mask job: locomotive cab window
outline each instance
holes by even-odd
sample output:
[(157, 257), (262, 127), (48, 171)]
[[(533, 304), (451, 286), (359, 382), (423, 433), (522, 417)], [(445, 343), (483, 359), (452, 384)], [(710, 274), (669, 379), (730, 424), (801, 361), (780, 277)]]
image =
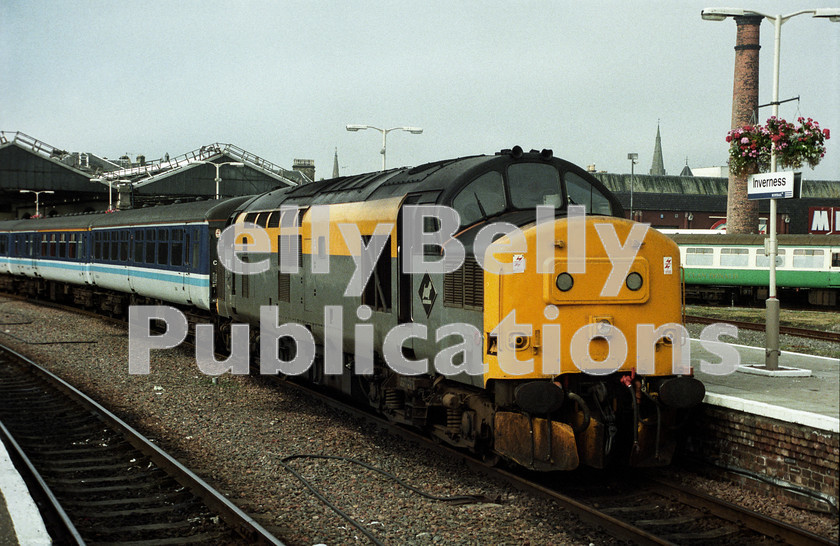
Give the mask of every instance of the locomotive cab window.
[(452, 206), (460, 214), (460, 225), (465, 226), (470, 225), (481, 219), (501, 213), (506, 207), (504, 184), (501, 173), (493, 171), (479, 177), (470, 183), (453, 199)]
[(568, 204), (586, 206), (586, 214), (612, 215), (612, 208), (610, 202), (605, 195), (600, 192), (595, 186), (578, 175), (570, 172), (564, 173), (564, 180), (567, 194)]
[(557, 208), (563, 207), (562, 198), (562, 191), (559, 172), (554, 166), (540, 163), (518, 163), (510, 166), (508, 170), (508, 179), (512, 205), (519, 209), (533, 209), (539, 205), (551, 205)]

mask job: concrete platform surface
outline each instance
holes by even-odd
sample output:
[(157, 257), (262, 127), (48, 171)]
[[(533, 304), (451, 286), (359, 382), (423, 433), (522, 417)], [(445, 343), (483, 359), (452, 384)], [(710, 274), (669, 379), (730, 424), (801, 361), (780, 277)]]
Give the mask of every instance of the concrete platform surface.
[[(779, 359), (780, 366), (811, 370), (810, 377), (768, 376), (737, 372), (724, 375), (715, 375), (701, 371), (701, 358), (714, 364), (723, 362), (720, 357), (702, 347), (698, 340), (691, 340), (691, 361), (697, 378), (705, 383), (707, 394), (704, 402), (834, 432), (840, 432), (840, 359), (800, 354), (783, 351)], [(740, 365), (763, 365), (765, 361), (765, 349), (730, 344), (740, 355)], [(723, 367), (734, 369), (734, 363), (729, 358)]]
[(28, 490), (26, 485), (11, 461), (3, 443), (0, 441), (0, 544), (5, 545), (39, 546), (52, 544), (51, 539), (45, 527), (40, 513)]

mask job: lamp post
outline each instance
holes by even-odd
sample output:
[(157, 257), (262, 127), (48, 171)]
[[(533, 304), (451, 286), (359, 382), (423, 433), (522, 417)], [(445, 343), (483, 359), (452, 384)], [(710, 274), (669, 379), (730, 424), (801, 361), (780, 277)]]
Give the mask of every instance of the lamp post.
[(102, 178), (91, 178), (90, 181), (99, 183), (104, 182), (108, 182), (109, 192), (109, 204), (108, 208), (106, 212), (113, 212), (114, 210), (112, 203), (112, 186), (113, 182), (122, 183), (126, 183), (131, 184), (131, 180), (122, 180), (124, 179), (116, 180), (112, 180), (110, 179), (106, 180)]
[(35, 203), (36, 207), (35, 218), (40, 218), (39, 209), (39, 197), (41, 193), (52, 194), (55, 192), (51, 190), (42, 190), (38, 191), (34, 190), (18, 190), (22, 193), (35, 193)]
[(631, 161), (631, 184), (630, 207), (630, 219), (634, 221), (633, 210), (634, 181), (634, 166), (637, 162), (638, 157), (638, 153), (627, 153), (627, 159)]
[(203, 164), (207, 164), (214, 165), (216, 170), (215, 183), (215, 198), (217, 201), (220, 197), (219, 193), (221, 180), (220, 175), (220, 168), (224, 165), (229, 165), (235, 167), (243, 167), (246, 165), (242, 162), (227, 162), (217, 163), (210, 161), (203, 161), (196, 161), (196, 163)]
[[(772, 116), (778, 116), (781, 25), (793, 17), (804, 14), (811, 14), (815, 18), (827, 18), (832, 22), (840, 22), (840, 9), (830, 8), (802, 10), (785, 15), (772, 15), (752, 10), (732, 8), (708, 8), (701, 11), (702, 20), (722, 21), (729, 17), (759, 16), (774, 22), (774, 52), (772, 106)], [(766, 344), (765, 367), (769, 370), (778, 370), (779, 346), (779, 323), (780, 305), (777, 297), (776, 276), (776, 259), (778, 252), (777, 225), (777, 204), (774, 197), (770, 202), (769, 240), (766, 245), (766, 252), (769, 256), (769, 291), (766, 303)], [(771, 149), (771, 172), (777, 172), (777, 159), (775, 149)]]
[(382, 171), (386, 170), (386, 138), (388, 133), (395, 130), (400, 130), (409, 132), (413, 134), (420, 134), (423, 132), (423, 128), (413, 127), (396, 127), (388, 129), (383, 129), (367, 125), (347, 125), (345, 130), (353, 132), (368, 129), (372, 129), (382, 133), (382, 147), (380, 152), (382, 155)]

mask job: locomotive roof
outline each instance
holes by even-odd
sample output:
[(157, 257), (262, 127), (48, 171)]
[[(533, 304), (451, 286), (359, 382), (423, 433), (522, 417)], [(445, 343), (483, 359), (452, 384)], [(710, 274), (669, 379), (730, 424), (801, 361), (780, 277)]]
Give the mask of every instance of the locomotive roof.
[(283, 205), (300, 205), (305, 206), (363, 201), (404, 196), (411, 193), (425, 193), (435, 196), (434, 202), (444, 201), (477, 176), (491, 170), (503, 170), (510, 164), (526, 161), (541, 161), (555, 165), (561, 170), (572, 170), (584, 177), (608, 195), (612, 195), (599, 181), (574, 164), (552, 156), (551, 152), (546, 150), (541, 153), (534, 150), (516, 155), (516, 151), (505, 150), (494, 155), (469, 156), (433, 162), (413, 167), (404, 167), (384, 171), (341, 177), (288, 188), (283, 188), (261, 195), (248, 204), (247, 210), (274, 210)]
[(99, 212), (95, 213), (34, 219), (14, 220), (0, 222), (0, 231), (28, 231), (96, 228), (134, 225), (189, 222), (200, 222), (208, 219), (225, 220), (229, 218), (232, 212), (244, 202), (252, 198), (250, 195), (222, 200), (209, 200), (134, 209), (123, 210), (112, 213)]

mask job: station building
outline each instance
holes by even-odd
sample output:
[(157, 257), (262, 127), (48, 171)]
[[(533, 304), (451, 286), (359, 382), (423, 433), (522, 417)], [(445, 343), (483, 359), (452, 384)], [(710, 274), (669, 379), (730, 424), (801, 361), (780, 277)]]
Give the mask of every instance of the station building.
[[(36, 215), (36, 194), (40, 216), (98, 211), (114, 208), (131, 208), (198, 199), (213, 199), (216, 194), (217, 164), (220, 197), (257, 194), (281, 187), (307, 183), (316, 179), (313, 160), (295, 159), (291, 169), (286, 169), (231, 144), (213, 143), (178, 156), (149, 160), (141, 155), (132, 160), (126, 155), (112, 161), (92, 153), (69, 153), (19, 132), (0, 132), (0, 219), (24, 218)], [(657, 228), (686, 229), (719, 229), (725, 224), (728, 180), (725, 168), (698, 170), (697, 177), (687, 165), (679, 175), (668, 175), (664, 168), (660, 133), (658, 127), (650, 174), (625, 174), (596, 172), (593, 165), (588, 170), (621, 200), (628, 217), (648, 223)], [(804, 176), (799, 199), (778, 199), (778, 233), (840, 233), (840, 181), (811, 180)], [(769, 201), (763, 199), (759, 204), (761, 225), (757, 229), (763, 233), (769, 214)], [(332, 176), (338, 176), (337, 154)]]
[(112, 161), (92, 153), (70, 153), (20, 132), (0, 132), (0, 219), (28, 218), (38, 213), (41, 217), (106, 210), (110, 208), (130, 208), (190, 200), (215, 198), (217, 170), (220, 179), (218, 191), (220, 197), (257, 194), (281, 187), (307, 183), (314, 179), (314, 162), (310, 160), (295, 160), (292, 169), (286, 169), (231, 144), (213, 143), (173, 158), (167, 157), (149, 161), (141, 154), (132, 161), (127, 155)]

